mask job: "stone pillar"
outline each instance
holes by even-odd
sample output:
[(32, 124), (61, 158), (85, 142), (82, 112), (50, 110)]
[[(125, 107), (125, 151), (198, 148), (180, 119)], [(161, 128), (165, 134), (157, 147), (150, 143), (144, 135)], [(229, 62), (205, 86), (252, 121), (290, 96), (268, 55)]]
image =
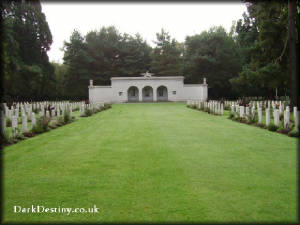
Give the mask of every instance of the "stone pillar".
[(270, 123), (270, 108), (266, 108), (266, 125), (267, 127)]
[(142, 102), (143, 101), (142, 98), (142, 88), (139, 88), (139, 93), (138, 91), (139, 95), (139, 101)]
[(157, 100), (157, 88), (153, 88), (153, 101), (156, 102)]

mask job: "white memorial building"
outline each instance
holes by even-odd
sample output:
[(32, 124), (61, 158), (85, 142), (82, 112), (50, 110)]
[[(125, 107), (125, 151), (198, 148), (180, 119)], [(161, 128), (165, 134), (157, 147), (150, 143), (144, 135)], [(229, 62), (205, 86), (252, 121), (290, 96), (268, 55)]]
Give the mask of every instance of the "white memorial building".
[(111, 77), (111, 86), (93, 86), (93, 80), (90, 80), (89, 91), (89, 100), (91, 103), (104, 102), (114, 102), (118, 103), (123, 102), (145, 102), (168, 101), (204, 100), (207, 100), (208, 92), (206, 81), (205, 77), (203, 83), (204, 84), (184, 84), (184, 76), (154, 76), (147, 72), (141, 77)]

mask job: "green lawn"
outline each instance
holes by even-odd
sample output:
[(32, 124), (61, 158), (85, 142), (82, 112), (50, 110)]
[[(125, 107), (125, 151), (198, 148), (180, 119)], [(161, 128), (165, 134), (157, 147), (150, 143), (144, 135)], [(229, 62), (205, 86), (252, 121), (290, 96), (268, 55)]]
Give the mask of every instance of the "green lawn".
[[(112, 109), (104, 111), (87, 118), (80, 118), (75, 122), (3, 149), (3, 218), (4, 222), (149, 222), (193, 222), (297, 222), (298, 218), (297, 207), (298, 157), (298, 139), (244, 124), (231, 121), (224, 116), (215, 116), (188, 108), (183, 103), (160, 103), (154, 104), (123, 104), (113, 105)], [(79, 207), (89, 208), (95, 205), (100, 209), (100, 213), (73, 213), (69, 215), (56, 213), (12, 213), (15, 205), (25, 207), (40, 205), (46, 207)]]

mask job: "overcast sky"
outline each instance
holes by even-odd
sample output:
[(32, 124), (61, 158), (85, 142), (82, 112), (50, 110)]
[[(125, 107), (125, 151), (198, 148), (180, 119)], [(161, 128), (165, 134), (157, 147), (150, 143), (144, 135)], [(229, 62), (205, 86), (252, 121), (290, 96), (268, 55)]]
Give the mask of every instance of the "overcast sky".
[(168, 31), (170, 35), (178, 41), (183, 42), (186, 36), (200, 33), (205, 30), (208, 30), (210, 27), (222, 25), (229, 33), (232, 22), (242, 18), (242, 14), (246, 11), (246, 7), (244, 3), (233, 2), (229, 3), (148, 3), (139, 4), (137, 3), (95, 3), (91, 2), (87, 3), (62, 3), (46, 1), (42, 3), (42, 10), (46, 16), (53, 38), (53, 42), (51, 49), (48, 53), (50, 61), (57, 61), (62, 63), (63, 53), (62, 48), (64, 40), (68, 41), (71, 34), (74, 29), (79, 30), (84, 36), (89, 31), (94, 30), (98, 30), (103, 26), (107, 26), (114, 25), (121, 33), (125, 32), (132, 35), (139, 33), (152, 46), (154, 46), (153, 41), (156, 40), (156, 33), (164, 28)]

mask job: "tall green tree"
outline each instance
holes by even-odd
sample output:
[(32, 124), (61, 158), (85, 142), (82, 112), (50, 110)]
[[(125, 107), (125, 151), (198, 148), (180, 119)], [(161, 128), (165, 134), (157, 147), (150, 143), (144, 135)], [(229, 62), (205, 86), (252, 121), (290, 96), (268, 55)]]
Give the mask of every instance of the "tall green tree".
[(63, 60), (64, 58), (64, 63), (67, 67), (67, 69), (64, 82), (65, 86), (65, 90), (69, 97), (74, 98), (76, 97), (81, 98), (86, 98), (88, 94), (87, 86), (90, 75), (89, 74), (89, 70), (88, 66), (89, 66), (90, 59), (87, 54), (87, 47), (85, 41), (84, 43), (84, 38), (80, 32), (75, 29), (71, 34), (69, 42), (64, 41), (64, 55)]
[[(237, 41), (241, 49), (241, 55), (244, 60), (243, 68), (239, 75), (239, 77), (231, 80), (234, 87), (238, 88), (246, 95), (252, 95), (253, 91), (258, 94), (268, 96), (271, 98), (275, 97), (276, 92), (280, 95), (290, 95), (290, 88), (291, 82), (290, 75), (290, 61), (288, 51), (288, 42), (289, 38), (288, 31), (288, 6), (286, 1), (260, 1), (247, 1), (247, 14), (244, 15), (244, 21), (239, 21), (236, 29), (238, 36)], [(299, 10), (298, 12), (298, 19), (299, 17)]]
[[(299, 12), (297, 16), (296, 6), (296, 2), (294, 1), (289, 0), (288, 3), (288, 19), (289, 23), (288, 27), (289, 37), (289, 49), (290, 63), (291, 85), (291, 100), (292, 106), (300, 106), (299, 101), (299, 60), (297, 66), (297, 48), (298, 50), (298, 60), (299, 58), (299, 39), (298, 42), (298, 49), (296, 39), (297, 39), (295, 26), (297, 26), (298, 30), (298, 38), (299, 36)], [(299, 5), (299, 0), (298, 2), (298, 13), (300, 8)]]
[(65, 87), (66, 87), (67, 69), (68, 69), (67, 65), (59, 63), (60, 62), (51, 62), (51, 63), (55, 70), (55, 84), (56, 84), (55, 88), (56, 96), (54, 96), (58, 99), (62, 99), (64, 100), (68, 98), (68, 93)]
[(241, 68), (241, 61), (238, 54), (237, 47), (232, 37), (227, 33), (223, 27), (212, 27), (212, 28), (199, 34), (187, 37), (185, 43), (185, 50), (183, 68), (183, 73), (186, 78), (186, 82), (191, 83), (202, 83), (205, 76), (209, 85), (209, 96), (215, 98), (228, 97), (233, 95), (229, 80), (237, 75)]
[(124, 76), (134, 76), (139, 75), (143, 72), (150, 69), (151, 57), (151, 47), (146, 43), (148, 42), (144, 41), (140, 34), (136, 34), (135, 36), (131, 36), (127, 34), (124, 34), (121, 40), (120, 46), (119, 51), (120, 49), (120, 52), (118, 56), (117, 63), (118, 68), (120, 68), (120, 74)]
[(66, 84), (66, 89), (71, 96), (78, 96), (87, 98), (87, 90), (88, 80), (93, 79), (97, 85), (110, 85), (110, 78), (116, 76), (135, 76), (150, 68), (150, 61), (151, 47), (142, 38), (138, 33), (134, 36), (126, 34), (121, 34), (115, 27), (111, 26), (109, 27), (103, 27), (98, 31), (91, 31), (87, 33), (85, 37), (77, 31), (75, 30), (72, 34), (69, 42), (65, 42), (64, 47), (64, 63), (67, 67), (64, 86)]
[(156, 34), (157, 41), (155, 41), (156, 47), (153, 49), (151, 65), (150, 70), (156, 74), (156, 75), (167, 76), (181, 75), (180, 73), (180, 69), (182, 65), (182, 58), (183, 50), (181, 47), (180, 43), (179, 43), (173, 38), (172, 40), (169, 33), (163, 29), (161, 29), (161, 32)]
[(52, 36), (44, 14), (42, 13), (40, 1), (35, 0), (36, 1), (4, 1), (2, 7), (1, 16), (3, 23), (2, 45), (4, 58), (3, 57), (4, 79), (4, 94), (7, 98), (12, 97), (22, 99), (34, 98), (38, 96), (46, 98), (55, 95), (52, 91), (55, 85), (54, 74), (54, 69), (49, 62), (47, 51), (49, 50), (52, 43)]

